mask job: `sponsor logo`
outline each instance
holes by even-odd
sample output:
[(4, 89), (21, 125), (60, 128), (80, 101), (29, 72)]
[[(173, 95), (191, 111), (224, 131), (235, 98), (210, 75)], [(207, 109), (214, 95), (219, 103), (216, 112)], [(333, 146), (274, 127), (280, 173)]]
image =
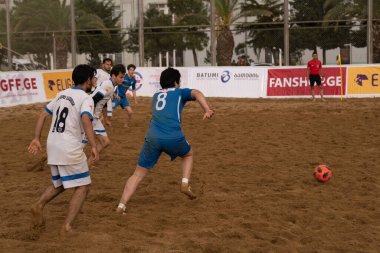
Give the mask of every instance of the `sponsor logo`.
[(219, 73), (215, 72), (207, 73), (207, 72), (205, 73), (196, 73), (196, 79), (199, 80), (218, 80), (219, 78)]
[[(272, 87), (277, 88), (277, 87), (281, 88), (292, 87), (306, 87), (310, 85), (308, 79), (304, 77), (291, 77), (287, 78), (283, 77), (284, 78), (269, 78), (269, 87), (272, 88)], [(339, 76), (330, 76), (328, 77), (323, 79), (322, 84), (323, 86), (327, 86), (332, 87), (341, 86), (342, 82), (341, 77)]]
[(223, 83), (227, 83), (231, 81), (237, 81), (254, 80), (258, 80), (260, 77), (260, 75), (254, 72), (243, 72), (233, 73), (233, 71), (227, 70), (224, 71), (220, 73), (216, 72), (197, 72), (195, 76), (196, 80), (209, 80), (207, 81), (214, 80), (219, 80)]
[(370, 78), (366, 77), (368, 76), (364, 74), (357, 74), (356, 78), (354, 80), (357, 85), (362, 86), (363, 86), (363, 81), (365, 81), (370, 80), (370, 84), (373, 86), (379, 86), (379, 75), (377, 73), (370, 75)]
[[(138, 91), (143, 85), (143, 77), (141, 73), (135, 71), (133, 76), (136, 80), (136, 91)], [(129, 90), (132, 90), (132, 87), (130, 87)]]
[(357, 75), (355, 79), (356, 84), (360, 86), (363, 86), (363, 82), (364, 80), (368, 80), (368, 77), (364, 74), (357, 74)]
[(226, 70), (227, 71), (223, 71), (221, 75), (221, 80), (223, 83), (227, 83), (231, 78), (230, 72)]
[(234, 80), (255, 80), (259, 79), (259, 74), (255, 73), (251, 73), (247, 72), (245, 73), (235, 73), (234, 76)]

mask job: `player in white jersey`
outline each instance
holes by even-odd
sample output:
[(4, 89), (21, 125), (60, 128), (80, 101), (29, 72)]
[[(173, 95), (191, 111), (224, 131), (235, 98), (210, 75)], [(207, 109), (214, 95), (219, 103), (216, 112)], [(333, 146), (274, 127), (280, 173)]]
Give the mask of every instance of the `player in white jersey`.
[(93, 112), (94, 104), (92, 98), (85, 92), (91, 88), (96, 70), (88, 65), (79, 65), (73, 70), (72, 77), (75, 86), (58, 93), (55, 99), (50, 102), (41, 113), (37, 121), (35, 131), (35, 136), (27, 150), (34, 155), (41, 151), (40, 137), (45, 120), (47, 116), (52, 115), (52, 121), (47, 141), (47, 150), (48, 164), (51, 169), (52, 179), (52, 183), (41, 196), (38, 201), (33, 204), (31, 209), (32, 215), (32, 221), (34, 226), (40, 226), (44, 224), (43, 211), (45, 205), (65, 190), (69, 188), (74, 188), (74, 192), (70, 201), (68, 213), (62, 228), (63, 233), (72, 231), (72, 224), (79, 212), (87, 195), (91, 181), (86, 156), (83, 151), (84, 146), (88, 141), (91, 145), (91, 149), (93, 161), (99, 160), (99, 154), (96, 148), (96, 142), (91, 121), (93, 117)]
[[(96, 85), (93, 87), (95, 88), (103, 82), (110, 79), (110, 73), (112, 66), (112, 59), (108, 58), (104, 58), (102, 62), (101, 68), (97, 70), (96, 79), (97, 77)], [(112, 104), (112, 100), (110, 100), (106, 105), (106, 106), (103, 110), (103, 116), (104, 122), (107, 126), (111, 126), (112, 125), (110, 119), (112, 115), (112, 109), (113, 111)]]
[(105, 81), (98, 85), (94, 91), (90, 95), (93, 99), (95, 107), (94, 112), (93, 128), (97, 137), (99, 141), (97, 148), (99, 152), (105, 148), (110, 144), (110, 140), (107, 135), (106, 130), (103, 125), (100, 119), (100, 116), (102, 112), (103, 108), (112, 97), (113, 96), (115, 87), (123, 83), (126, 70), (125, 66), (121, 64), (118, 64), (113, 67), (111, 71), (111, 75), (110, 79)]

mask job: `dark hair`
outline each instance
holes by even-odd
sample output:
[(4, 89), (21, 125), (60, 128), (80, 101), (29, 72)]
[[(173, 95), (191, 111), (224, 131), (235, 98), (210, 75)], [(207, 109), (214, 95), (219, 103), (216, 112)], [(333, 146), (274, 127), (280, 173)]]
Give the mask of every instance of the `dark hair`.
[(96, 70), (92, 67), (86, 64), (80, 64), (75, 67), (72, 73), (72, 79), (75, 85), (80, 85), (84, 84), (89, 78), (91, 80), (94, 76), (96, 74)]
[(316, 52), (315, 50), (312, 54), (313, 55), (318, 53)]
[(171, 68), (170, 67), (162, 71), (160, 78), (160, 84), (163, 89), (175, 87), (175, 81), (178, 85), (179, 84), (181, 76), (180, 72), (177, 69)]
[(113, 67), (111, 70), (110, 74), (111, 76), (114, 75), (116, 76), (120, 74), (121, 72), (124, 76), (126, 73), (126, 69), (124, 65), (122, 64), (118, 64), (114, 66)]
[(104, 64), (108, 61), (110, 61), (112, 65), (112, 59), (108, 58), (104, 58), (102, 62)]
[(132, 64), (130, 64), (127, 66), (127, 70), (130, 70), (128, 69), (133, 68), (135, 71), (136, 67), (136, 66)]

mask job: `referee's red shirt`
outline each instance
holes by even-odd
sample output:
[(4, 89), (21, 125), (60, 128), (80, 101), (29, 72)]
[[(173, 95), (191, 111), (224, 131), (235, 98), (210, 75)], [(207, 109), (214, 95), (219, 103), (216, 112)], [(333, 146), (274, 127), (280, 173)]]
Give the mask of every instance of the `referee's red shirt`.
[(310, 60), (307, 65), (310, 70), (310, 74), (315, 75), (319, 75), (320, 73), (320, 69), (322, 69), (322, 65), (321, 61), (317, 60)]

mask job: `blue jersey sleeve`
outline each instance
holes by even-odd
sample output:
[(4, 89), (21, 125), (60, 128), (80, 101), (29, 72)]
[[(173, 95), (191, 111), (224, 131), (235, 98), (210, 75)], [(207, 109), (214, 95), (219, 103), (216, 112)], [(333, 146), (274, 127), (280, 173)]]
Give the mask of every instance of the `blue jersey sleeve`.
[(191, 95), (192, 89), (186, 88), (182, 89), (181, 88), (181, 93), (182, 99), (185, 103), (187, 101), (191, 101), (195, 100)]

